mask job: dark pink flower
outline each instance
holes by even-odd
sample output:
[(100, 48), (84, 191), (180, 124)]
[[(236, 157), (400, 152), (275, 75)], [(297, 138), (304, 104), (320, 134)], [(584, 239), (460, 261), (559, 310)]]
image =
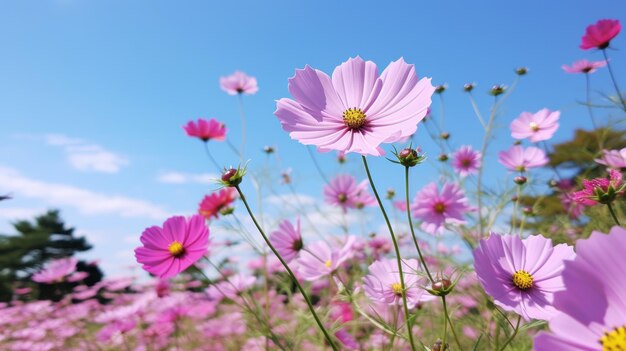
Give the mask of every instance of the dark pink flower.
[(63, 281), (68, 276), (76, 271), (77, 259), (75, 258), (65, 258), (61, 259), (58, 259), (51, 261), (40, 271), (36, 273), (32, 276), (32, 280), (36, 282), (49, 284)]
[(230, 95), (245, 94), (249, 95), (254, 94), (258, 91), (258, 87), (256, 78), (249, 76), (244, 73), (240, 71), (236, 71), (236, 72), (229, 76), (223, 77), (220, 78), (220, 86), (222, 90), (226, 92)]
[(585, 59), (580, 60), (575, 62), (570, 66), (562, 65), (563, 70), (568, 73), (594, 73), (598, 68), (605, 67), (607, 63), (605, 60), (597, 61), (589, 61)]
[(535, 113), (522, 112), (519, 117), (512, 121), (510, 125), (511, 133), (512, 137), (516, 139), (524, 139), (529, 138), (530, 141), (534, 143), (550, 139), (559, 127), (558, 119), (559, 121), (560, 111), (551, 111), (544, 108)]
[(300, 220), (298, 217), (295, 228), (290, 221), (286, 220), (280, 223), (279, 230), (272, 232), (270, 236), (270, 241), (285, 261), (289, 262), (294, 259), (303, 247), (303, 242), (301, 232)]
[(194, 215), (188, 220), (182, 216), (175, 216), (168, 219), (164, 222), (163, 227), (153, 226), (146, 229), (142, 234), (140, 239), (143, 245), (135, 249), (135, 255), (138, 263), (143, 264), (142, 268), (150, 273), (162, 278), (172, 277), (185, 270), (201, 258), (207, 253), (209, 242), (209, 231), (202, 216)]
[(224, 188), (205, 196), (199, 205), (198, 213), (207, 219), (211, 219), (211, 217), (218, 218), (221, 213), (223, 215), (232, 212), (232, 208), (230, 206), (235, 200), (237, 196), (237, 192), (235, 188)]
[(619, 20), (603, 19), (587, 27), (585, 33), (582, 38), (580, 48), (584, 50), (593, 49), (593, 48), (604, 49), (608, 47), (612, 39), (618, 35), (621, 30), (621, 25)]
[(226, 129), (224, 124), (214, 119), (207, 120), (199, 118), (197, 122), (189, 121), (183, 128), (188, 136), (192, 137), (196, 137), (206, 142), (207, 141), (212, 140), (221, 141), (225, 140)]
[(341, 207), (345, 211), (349, 208), (361, 208), (365, 206), (372, 206), (376, 203), (374, 198), (369, 194), (367, 190), (369, 182), (365, 180), (357, 184), (355, 178), (350, 175), (341, 174), (343, 175), (338, 175), (325, 186), (323, 190), (325, 201), (327, 203)]
[(411, 135), (417, 130), (417, 124), (425, 117), (434, 89), (429, 79), (418, 79), (413, 65), (406, 64), (402, 58), (389, 64), (380, 77), (376, 64), (357, 57), (344, 62), (333, 71), (332, 78), (323, 72), (307, 66), (303, 69), (296, 70), (295, 76), (289, 79), (289, 90), (295, 100), (284, 98), (278, 101), (275, 113), (285, 131), (290, 132), (290, 137), (306, 145), (316, 145), (320, 151), (338, 150), (347, 153), (353, 152), (378, 156), (383, 155), (384, 151), (380, 147), (380, 143), (392, 143)]
[(549, 161), (543, 150), (533, 147), (524, 148), (519, 145), (514, 145), (508, 150), (499, 152), (498, 157), (498, 161), (511, 171), (523, 172), (531, 168), (540, 167), (546, 165)]
[(487, 239), (482, 240), (473, 253), (475, 270), (479, 280), (485, 290), (494, 300), (495, 304), (508, 311), (513, 311), (522, 316), (525, 320), (536, 319), (548, 320), (559, 312), (552, 305), (554, 293), (564, 289), (561, 273), (564, 267), (564, 261), (573, 259), (575, 255), (573, 248), (565, 244), (560, 244), (553, 247), (551, 239), (547, 239), (539, 235), (531, 236), (523, 240), (517, 235), (499, 235), (493, 232)]
[(461, 177), (465, 177), (470, 174), (476, 173), (481, 164), (481, 159), (482, 157), (480, 152), (473, 150), (471, 146), (461, 146), (458, 150), (454, 152), (453, 156), (452, 165), (454, 169)]
[(622, 180), (622, 173), (614, 169), (609, 169), (609, 178), (596, 178), (591, 180), (583, 179), (583, 189), (572, 194), (572, 198), (576, 201), (585, 205), (590, 206), (601, 204), (609, 204), (614, 201), (617, 197), (624, 196), (626, 185)]
[(461, 224), (465, 223), (464, 215), (471, 210), (467, 200), (462, 189), (457, 185), (448, 183), (444, 184), (440, 194), (437, 184), (433, 182), (427, 185), (420, 191), (416, 195), (410, 208), (413, 216), (418, 219), (422, 220), (421, 229), (430, 234), (438, 234), (442, 232), (445, 224)]
[(562, 277), (565, 289), (555, 294), (553, 305), (560, 313), (548, 321), (550, 332), (541, 332), (534, 340), (534, 351), (551, 351), (555, 350), (578, 351), (600, 350), (604, 351), (626, 349), (626, 301), (623, 296), (626, 289), (626, 261), (623, 256), (626, 251), (626, 229), (617, 226), (612, 228), (608, 235), (594, 231), (588, 239), (576, 241), (576, 259), (566, 262)]

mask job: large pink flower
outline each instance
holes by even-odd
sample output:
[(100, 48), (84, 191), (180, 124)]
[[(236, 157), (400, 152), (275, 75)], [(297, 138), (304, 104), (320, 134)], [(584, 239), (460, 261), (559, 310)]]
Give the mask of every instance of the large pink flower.
[(410, 207), (413, 216), (422, 220), (421, 228), (426, 232), (432, 234), (438, 234), (442, 232), (445, 224), (461, 224), (465, 223), (464, 215), (471, 210), (467, 200), (462, 189), (457, 185), (448, 183), (444, 184), (440, 194), (437, 184), (433, 182), (427, 185), (420, 191), (416, 195), (413, 202)]
[(585, 59), (580, 60), (575, 62), (570, 66), (562, 65), (563, 70), (568, 73), (593, 73), (599, 68), (606, 66), (607, 62), (604, 60), (591, 62)]
[(415, 132), (418, 124), (426, 115), (434, 89), (429, 79), (418, 79), (413, 65), (406, 64), (402, 58), (390, 64), (379, 77), (376, 64), (357, 57), (344, 62), (333, 71), (332, 78), (323, 72), (307, 66), (303, 69), (296, 70), (295, 76), (289, 79), (289, 90), (295, 100), (284, 98), (278, 101), (275, 113), (285, 131), (290, 132), (290, 137), (306, 145), (316, 145), (320, 151), (338, 150), (347, 153), (352, 152), (379, 156), (385, 152), (378, 146), (382, 143), (392, 143), (409, 136)]
[(340, 174), (331, 180), (329, 184), (325, 186), (323, 190), (325, 201), (327, 203), (341, 207), (345, 212), (349, 208), (361, 208), (365, 206), (371, 206), (376, 203), (374, 198), (367, 191), (369, 183), (366, 179), (357, 184), (355, 178), (350, 175)]
[(220, 78), (220, 85), (221, 89), (229, 94), (229, 95), (246, 94), (250, 95), (256, 93), (258, 89), (257, 81), (255, 77), (251, 77), (240, 71), (235, 71), (232, 75)]
[(499, 235), (492, 232), (489, 238), (482, 240), (473, 253), (475, 270), (479, 280), (485, 290), (494, 300), (495, 304), (508, 311), (513, 311), (519, 314), (526, 320), (535, 319), (548, 320), (559, 312), (552, 305), (554, 293), (564, 289), (561, 273), (564, 267), (564, 261), (573, 259), (575, 255), (573, 248), (563, 243), (553, 247), (551, 239), (547, 239), (539, 235), (531, 236), (522, 240), (518, 235)]
[(603, 19), (587, 27), (585, 33), (582, 38), (580, 48), (584, 50), (593, 49), (593, 48), (604, 49), (608, 47), (612, 39), (619, 34), (621, 27), (619, 20)]
[(204, 141), (212, 140), (221, 141), (225, 140), (226, 129), (224, 124), (214, 119), (207, 120), (199, 118), (197, 122), (189, 121), (183, 128), (188, 136), (196, 137)]
[(65, 278), (76, 271), (77, 259), (75, 258), (64, 258), (62, 259), (58, 259), (51, 261), (40, 271), (36, 273), (32, 276), (32, 280), (36, 282), (43, 283), (51, 283), (63, 281)]
[(202, 216), (194, 215), (188, 220), (182, 216), (175, 216), (168, 219), (164, 222), (163, 227), (153, 226), (146, 229), (142, 234), (140, 239), (143, 245), (135, 249), (135, 255), (138, 263), (143, 265), (143, 269), (161, 278), (167, 278), (172, 277), (186, 269), (202, 257), (208, 251), (209, 239), (209, 231)]
[(559, 127), (559, 121), (560, 111), (551, 111), (545, 108), (533, 114), (528, 112), (522, 112), (519, 117), (512, 121), (510, 125), (511, 133), (512, 137), (516, 139), (524, 139), (528, 138), (532, 142), (537, 142), (547, 140), (551, 138)]
[(545, 152), (539, 148), (533, 147), (524, 148), (519, 145), (514, 145), (508, 150), (499, 152), (498, 157), (498, 161), (511, 171), (523, 172), (531, 168), (540, 167), (546, 165), (549, 161), (545, 154)]

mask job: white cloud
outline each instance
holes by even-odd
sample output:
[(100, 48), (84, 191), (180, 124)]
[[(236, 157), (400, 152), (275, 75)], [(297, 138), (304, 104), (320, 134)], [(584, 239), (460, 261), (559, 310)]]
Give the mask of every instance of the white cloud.
[(105, 149), (99, 145), (90, 143), (82, 139), (72, 138), (59, 134), (49, 134), (44, 137), (46, 143), (50, 145), (63, 147), (70, 165), (76, 169), (82, 171), (89, 171), (107, 173), (116, 173), (124, 166), (128, 165), (129, 161), (123, 157)]
[(111, 214), (123, 217), (141, 217), (161, 220), (167, 217), (168, 213), (159, 206), (143, 200), (117, 195), (111, 195), (95, 192), (69, 185), (45, 182), (24, 177), (15, 169), (0, 166), (0, 184), (2, 188), (12, 192), (15, 197), (24, 197), (40, 199), (54, 206), (68, 206), (73, 207), (81, 213), (90, 215), (105, 214)]
[(219, 176), (215, 174), (205, 173), (195, 174), (189, 173), (185, 173), (173, 171), (170, 171), (161, 173), (157, 178), (157, 181), (162, 183), (175, 184), (187, 184), (191, 183), (200, 184), (216, 184)]
[(0, 212), (0, 218), (5, 219), (11, 220), (22, 219), (29, 219), (34, 217), (38, 215), (45, 214), (46, 210), (42, 208), (2, 208)]

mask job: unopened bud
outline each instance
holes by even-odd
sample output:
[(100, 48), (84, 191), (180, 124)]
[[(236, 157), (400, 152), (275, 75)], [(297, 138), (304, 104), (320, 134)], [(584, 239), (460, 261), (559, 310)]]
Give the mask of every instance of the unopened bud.
[(506, 89), (506, 86), (502, 85), (495, 85), (490, 89), (489, 94), (494, 96), (498, 96), (504, 93)]
[(519, 185), (522, 185), (526, 183), (527, 182), (527, 178), (524, 176), (517, 176), (515, 177), (514, 178), (514, 182)]
[(448, 160), (448, 155), (444, 153), (445, 154), (439, 154), (441, 155), (437, 158), (441, 161), (444, 162)]
[(463, 90), (466, 92), (470, 92), (474, 89), (475, 85), (474, 83), (466, 83), (465, 85), (464, 83)]
[(445, 140), (449, 139), (450, 135), (450, 134), (446, 132), (442, 132), (440, 135), (440, 138), (444, 140)]
[(528, 68), (524, 67), (520, 67), (516, 69), (515, 72), (517, 75), (522, 76), (528, 73)]

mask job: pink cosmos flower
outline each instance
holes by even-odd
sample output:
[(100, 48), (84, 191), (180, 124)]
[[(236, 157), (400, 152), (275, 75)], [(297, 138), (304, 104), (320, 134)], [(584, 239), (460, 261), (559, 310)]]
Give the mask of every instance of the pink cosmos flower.
[(482, 156), (480, 152), (473, 150), (471, 146), (461, 146), (453, 155), (452, 165), (454, 169), (461, 177), (465, 177), (470, 174), (476, 173), (481, 164), (481, 160)]
[(249, 76), (244, 73), (240, 71), (235, 71), (232, 75), (220, 78), (220, 86), (222, 90), (226, 92), (230, 95), (245, 94), (249, 95), (254, 94), (258, 91), (258, 87), (256, 78)]
[(576, 241), (576, 258), (572, 261), (565, 262), (565, 267), (561, 274), (566, 289), (554, 295), (554, 306), (560, 313), (549, 321), (550, 332), (541, 332), (534, 338), (534, 351), (550, 351), (557, 350), (570, 351), (615, 350), (626, 349), (626, 301), (623, 293), (626, 289), (626, 262), (623, 257), (626, 250), (626, 229), (617, 226), (612, 228), (608, 235), (594, 231), (588, 239)]
[(514, 145), (508, 150), (499, 152), (498, 157), (498, 161), (511, 171), (523, 172), (531, 168), (540, 167), (546, 165), (549, 161), (543, 150), (535, 147), (530, 147), (524, 148), (519, 145)]
[(602, 164), (608, 167), (616, 169), (626, 168), (626, 148), (622, 148), (621, 150), (603, 150), (603, 156), (599, 159), (595, 159), (596, 163)]
[(383, 303), (390, 305), (402, 306), (403, 302), (403, 295), (406, 296), (408, 308), (414, 308), (419, 302), (431, 300), (436, 297), (426, 292), (422, 287), (426, 285), (427, 279), (420, 275), (421, 270), (418, 261), (414, 259), (402, 260), (405, 289), (403, 292), (397, 262), (388, 258), (372, 263), (368, 268), (368, 275), (364, 277), (364, 291), (366, 296), (373, 301)]
[(424, 117), (431, 102), (431, 97), (435, 89), (427, 78), (418, 79), (413, 65), (406, 64), (402, 58), (390, 64), (379, 77), (377, 65), (370, 61), (364, 61), (358, 56), (343, 63), (334, 70), (331, 78), (323, 72), (307, 66), (303, 69), (296, 70), (295, 76), (289, 79), (289, 90), (295, 100), (284, 98), (278, 101), (275, 113), (285, 131), (290, 132), (290, 137), (305, 145), (316, 145), (320, 151), (338, 150), (347, 153), (353, 152), (378, 156), (383, 155), (384, 151), (379, 147), (381, 143), (393, 143), (414, 133), (418, 124)]
[(49, 284), (62, 281), (68, 276), (76, 271), (76, 267), (78, 260), (75, 258), (64, 258), (62, 259), (58, 259), (51, 261), (40, 271), (36, 273), (32, 276), (32, 280), (36, 282)]
[(338, 175), (333, 179), (324, 187), (323, 191), (326, 203), (327, 203), (341, 207), (345, 212), (349, 208), (362, 208), (365, 206), (372, 206), (376, 204), (375, 200), (367, 191), (369, 182), (365, 179), (361, 183), (357, 184), (355, 178), (350, 175), (341, 174), (343, 175)]
[(564, 267), (564, 262), (575, 257), (573, 248), (565, 244), (560, 244), (553, 247), (551, 239), (547, 239), (540, 235), (534, 235), (522, 240), (516, 235), (499, 235), (494, 232), (486, 239), (482, 240), (473, 253), (475, 270), (479, 280), (486, 292), (493, 298), (495, 303), (507, 311), (513, 311), (522, 316), (525, 320), (536, 319), (548, 320), (559, 312), (552, 305), (554, 293), (564, 289), (561, 273)]
[(438, 234), (442, 232), (445, 224), (461, 224), (465, 223), (464, 216), (467, 212), (472, 211), (462, 189), (455, 184), (448, 183), (444, 184), (440, 194), (437, 184), (434, 182), (425, 186), (416, 195), (410, 207), (412, 215), (416, 218), (422, 220), (421, 229), (430, 234)]
[(558, 119), (559, 121), (560, 111), (551, 111), (544, 108), (533, 114), (528, 112), (522, 112), (519, 117), (511, 122), (510, 127), (512, 137), (516, 139), (524, 139), (529, 138), (530, 141), (534, 143), (541, 141), (550, 139), (559, 127)]
[(292, 261), (297, 255), (303, 247), (303, 242), (301, 232), (300, 220), (298, 217), (295, 228), (289, 220), (284, 220), (279, 226), (279, 230), (272, 232), (270, 236), (270, 241), (285, 261), (288, 262)]
[(314, 243), (301, 251), (298, 263), (300, 264), (299, 271), (304, 280), (313, 281), (328, 275), (337, 270), (343, 263), (352, 258), (354, 254), (353, 249), (353, 244), (357, 238), (350, 236), (341, 248), (331, 247), (325, 242), (321, 241)]
[(138, 263), (142, 264), (143, 269), (161, 278), (170, 278), (183, 271), (197, 261), (207, 253), (209, 242), (209, 231), (202, 216), (194, 215), (188, 220), (182, 216), (172, 216), (164, 222), (163, 227), (153, 226), (145, 229), (140, 238), (143, 245), (135, 249), (135, 255)]
[(591, 180), (583, 179), (583, 189), (572, 194), (573, 200), (588, 206), (592, 206), (600, 204), (608, 204), (615, 200), (616, 197), (625, 195), (626, 185), (622, 180), (622, 173), (614, 169), (609, 169), (609, 178), (596, 178)]
[(242, 293), (246, 291), (255, 284), (256, 280), (255, 276), (250, 276), (240, 273), (228, 278), (228, 280), (220, 282), (218, 284), (210, 286), (207, 290), (207, 292), (212, 298), (216, 298), (225, 297), (233, 300), (238, 298)]
[(594, 49), (592, 48), (604, 49), (608, 47), (611, 40), (619, 34), (621, 27), (619, 20), (603, 19), (587, 27), (585, 33), (582, 38), (580, 48), (584, 50)]
[(565, 65), (561, 65), (563, 70), (568, 73), (581, 73), (590, 74), (595, 72), (598, 68), (605, 67), (607, 63), (605, 60), (597, 61), (589, 61), (585, 59), (580, 60), (575, 62), (570, 66)]
[(235, 188), (227, 187), (228, 188), (223, 188), (209, 195), (206, 195), (200, 203), (198, 213), (207, 219), (211, 219), (211, 217), (218, 218), (220, 214), (224, 215), (232, 212), (232, 208), (230, 206), (235, 200), (237, 196), (237, 192)]
[(192, 137), (196, 137), (200, 139), (205, 142), (212, 140), (221, 141), (225, 140), (226, 129), (224, 124), (214, 119), (207, 120), (199, 118), (197, 122), (189, 121), (183, 128), (188, 136)]

